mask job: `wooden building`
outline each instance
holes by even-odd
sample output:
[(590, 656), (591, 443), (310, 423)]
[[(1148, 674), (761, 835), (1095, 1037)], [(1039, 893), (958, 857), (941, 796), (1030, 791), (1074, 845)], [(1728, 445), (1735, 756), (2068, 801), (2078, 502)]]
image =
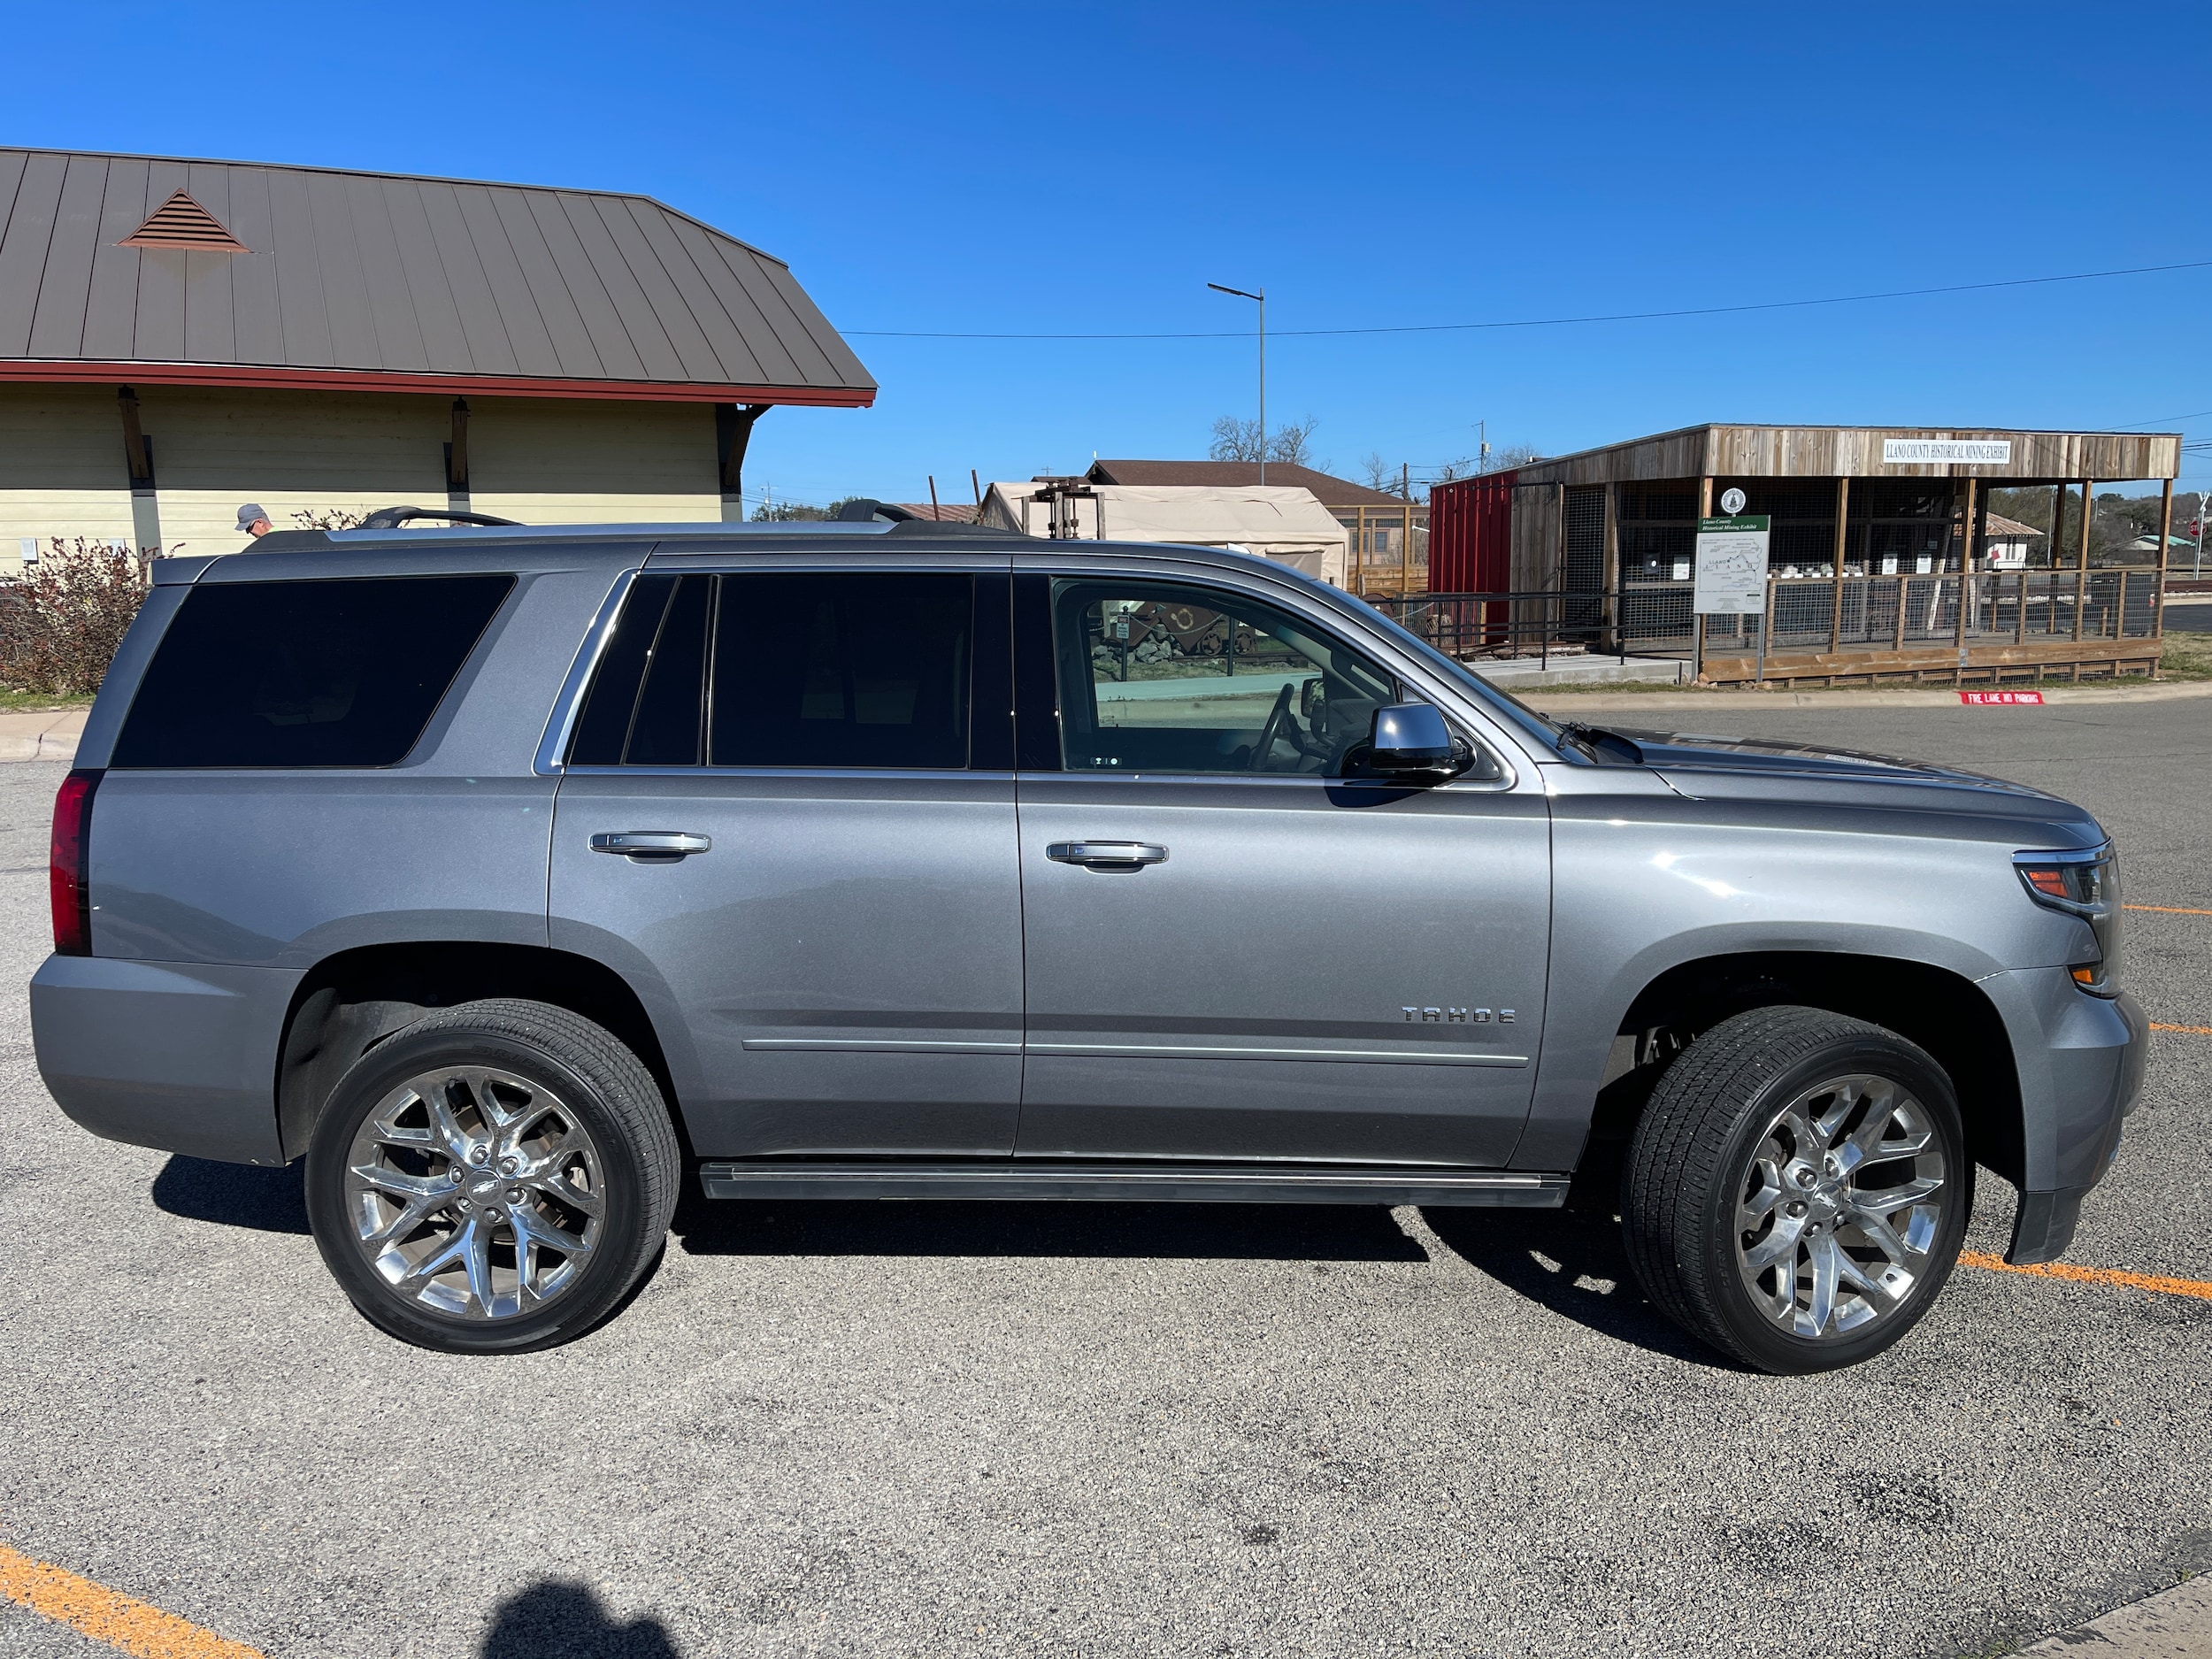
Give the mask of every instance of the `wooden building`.
[[(1608, 650), (1701, 655), (1707, 678), (1843, 680), (1890, 677), (1993, 680), (2059, 670), (2132, 671), (2156, 661), (2162, 561), (2092, 569), (2089, 538), (2091, 494), (2100, 482), (2162, 480), (2168, 519), (2179, 457), (2179, 434), (1955, 429), (1704, 425), (1568, 455), (1437, 488), (1432, 494), (1431, 593), (1540, 595), (1563, 631)], [(1717, 640), (1693, 618), (1690, 591), (1697, 521), (1724, 511), (1770, 518), (1770, 595), (1766, 618), (1728, 621)], [(2069, 492), (2080, 495), (2072, 545), (2050, 538), (2040, 571), (2016, 564), (2000, 518), (2003, 559), (1992, 558), (1991, 489), (2050, 488), (2054, 526), (2066, 525)]]
[(777, 258), (646, 196), (321, 169), (0, 148), (0, 570), (56, 536), (201, 553), (237, 549), (236, 508), (258, 502), (275, 523), (404, 503), (540, 522), (710, 520), (741, 517), (742, 459), (753, 422), (775, 404), (867, 406), (877, 391), (865, 369)]

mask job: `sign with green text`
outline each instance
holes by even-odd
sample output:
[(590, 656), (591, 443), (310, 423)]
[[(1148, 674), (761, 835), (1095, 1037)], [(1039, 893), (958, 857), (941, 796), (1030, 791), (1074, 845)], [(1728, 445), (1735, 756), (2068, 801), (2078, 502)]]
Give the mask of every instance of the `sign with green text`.
[(1694, 611), (1701, 615), (1764, 615), (1771, 518), (1766, 514), (1701, 518), (1695, 545)]

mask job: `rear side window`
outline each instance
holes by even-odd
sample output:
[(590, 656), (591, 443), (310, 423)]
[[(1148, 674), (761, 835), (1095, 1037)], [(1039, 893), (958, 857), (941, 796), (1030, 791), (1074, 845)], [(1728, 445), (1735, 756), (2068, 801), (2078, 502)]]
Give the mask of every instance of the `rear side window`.
[(968, 765), (977, 596), (973, 579), (955, 573), (765, 573), (722, 576), (643, 576), (635, 584), (580, 712), (569, 761), (579, 765), (717, 766), (954, 770)]
[(173, 618), (134, 695), (110, 762), (118, 768), (356, 768), (395, 765), (411, 749), (515, 580), (511, 574), (209, 584), (194, 588)]

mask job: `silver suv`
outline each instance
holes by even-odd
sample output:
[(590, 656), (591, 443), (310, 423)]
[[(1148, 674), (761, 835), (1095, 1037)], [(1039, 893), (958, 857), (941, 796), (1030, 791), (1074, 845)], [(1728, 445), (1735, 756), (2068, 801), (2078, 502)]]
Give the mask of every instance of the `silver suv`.
[(166, 560), (97, 702), (55, 811), (53, 954), (31, 986), (39, 1066), (62, 1110), (97, 1134), (204, 1158), (304, 1168), (311, 1224), (328, 1267), (365, 1317), (405, 1340), (456, 1351), (521, 1350), (570, 1340), (611, 1313), (657, 1257), (687, 1168), (710, 1198), (966, 1198), (1605, 1207), (1657, 1306), (1736, 1361), (1781, 1373), (1838, 1367), (1882, 1351), (1925, 1312), (1958, 1254), (1978, 1164), (2019, 1189), (2009, 1260), (2042, 1263), (2063, 1250), (2139, 1087), (2145, 1021), (2118, 984), (2118, 894), (2111, 845), (2088, 813), (2037, 791), (1924, 764), (1781, 745), (1611, 732), (1535, 715), (1354, 599), (1268, 561), (1196, 549), (1041, 541), (943, 525), (288, 533), (234, 557)]

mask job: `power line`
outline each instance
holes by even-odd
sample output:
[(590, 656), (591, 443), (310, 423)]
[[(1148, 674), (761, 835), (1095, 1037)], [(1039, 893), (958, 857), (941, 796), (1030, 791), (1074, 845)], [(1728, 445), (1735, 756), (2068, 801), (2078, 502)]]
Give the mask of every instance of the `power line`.
[[(1278, 335), (1309, 337), (1477, 331), (1561, 326), (1601, 323), (1675, 319), (1834, 305), (2097, 280), (2212, 267), (2211, 260), (1816, 298), (1636, 312), (1437, 325), (1386, 326), (1273, 331)], [(1006, 333), (845, 329), (848, 337), (1021, 341), (1113, 341), (1239, 339), (1251, 338), (1254, 331), (1204, 331), (1158, 333)]]

